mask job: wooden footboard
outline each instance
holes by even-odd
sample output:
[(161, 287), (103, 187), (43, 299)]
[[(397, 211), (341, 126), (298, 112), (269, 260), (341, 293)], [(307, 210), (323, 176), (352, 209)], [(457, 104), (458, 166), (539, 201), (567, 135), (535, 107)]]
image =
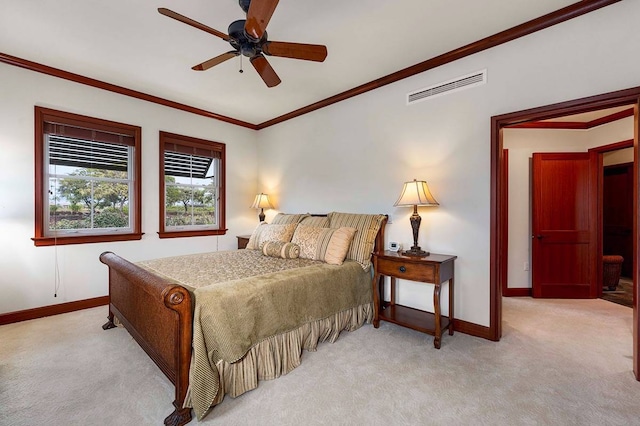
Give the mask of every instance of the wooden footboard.
[(187, 289), (177, 284), (171, 283), (133, 264), (111, 252), (105, 252), (100, 255), (100, 261), (109, 267), (109, 294), (110, 298), (108, 322), (102, 326), (106, 330), (114, 327), (114, 316), (120, 321), (139, 344), (175, 386), (175, 399), (173, 403), (175, 410), (164, 421), (165, 425), (183, 425), (191, 421), (191, 409), (183, 407), (189, 381), (189, 368), (191, 357), (193, 314), (192, 297)]

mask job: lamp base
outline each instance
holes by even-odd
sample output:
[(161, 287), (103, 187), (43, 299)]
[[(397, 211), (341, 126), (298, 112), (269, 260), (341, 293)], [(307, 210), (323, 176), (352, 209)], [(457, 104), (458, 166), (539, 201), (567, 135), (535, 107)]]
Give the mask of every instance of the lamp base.
[(425, 257), (430, 255), (430, 252), (425, 251), (423, 250), (418, 246), (414, 246), (409, 250), (408, 250), (401, 252), (402, 255), (407, 256)]

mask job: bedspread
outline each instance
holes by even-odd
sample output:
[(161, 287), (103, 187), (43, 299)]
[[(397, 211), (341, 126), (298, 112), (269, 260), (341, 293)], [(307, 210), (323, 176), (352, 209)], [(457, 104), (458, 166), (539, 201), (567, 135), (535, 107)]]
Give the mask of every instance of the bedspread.
[(136, 264), (153, 273), (186, 287), (192, 291), (198, 288), (233, 280), (317, 264), (322, 262), (301, 258), (291, 259), (284, 259), (264, 256), (260, 250), (238, 250), (236, 251), (224, 251), (194, 254), (162, 258), (137, 262)]
[[(138, 263), (139, 265), (191, 288), (195, 296), (192, 357), (190, 369), (190, 382), (185, 405), (193, 407), (197, 417), (201, 419), (212, 406), (220, 388), (219, 375), (216, 364), (221, 360), (231, 363), (238, 361), (256, 344), (273, 336), (288, 332), (308, 323), (330, 317), (338, 313), (371, 303), (372, 297), (370, 276), (356, 261), (347, 261), (340, 266), (302, 259), (278, 259), (262, 256), (258, 251), (241, 250), (230, 252), (220, 252), (201, 255), (183, 256)], [(237, 267), (242, 262), (252, 263), (252, 268)], [(204, 260), (205, 267), (195, 266)], [(265, 272), (275, 267), (277, 272)], [(229, 260), (237, 265), (230, 268)], [(223, 258), (228, 258), (225, 263), (219, 261)]]

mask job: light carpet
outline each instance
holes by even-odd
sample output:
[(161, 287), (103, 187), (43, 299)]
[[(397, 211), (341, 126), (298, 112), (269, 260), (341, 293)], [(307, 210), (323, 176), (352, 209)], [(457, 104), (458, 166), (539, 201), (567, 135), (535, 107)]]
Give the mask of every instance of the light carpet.
[[(200, 423), (206, 425), (609, 425), (640, 425), (640, 385), (632, 374), (632, 309), (599, 299), (562, 301), (525, 298), (505, 298), (503, 304), (503, 339), (497, 343), (459, 333), (444, 336), (440, 351), (433, 347), (433, 337), (384, 322), (376, 330), (369, 324), (354, 332), (343, 332), (338, 342), (320, 344), (317, 352), (304, 352), (301, 366), (277, 380), (261, 382), (259, 388), (234, 399), (228, 397)], [(171, 410), (173, 387), (124, 329), (101, 330), (108, 308), (102, 307), (0, 327), (0, 425), (160, 425)]]

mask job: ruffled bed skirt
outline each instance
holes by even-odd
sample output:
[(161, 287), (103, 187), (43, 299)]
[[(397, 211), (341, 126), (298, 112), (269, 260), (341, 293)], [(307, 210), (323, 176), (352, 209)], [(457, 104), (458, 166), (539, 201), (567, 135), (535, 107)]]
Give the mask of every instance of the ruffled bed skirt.
[(257, 387), (260, 380), (271, 380), (288, 373), (300, 365), (302, 350), (315, 351), (319, 342), (328, 341), (335, 342), (342, 330), (354, 331), (362, 326), (365, 322), (370, 323), (373, 318), (373, 304), (368, 303), (336, 314), (330, 317), (311, 322), (291, 331), (265, 339), (251, 348), (247, 354), (239, 361), (231, 363), (221, 360), (216, 364), (219, 375), (220, 388), (212, 405), (220, 403), (227, 394), (234, 398)]

